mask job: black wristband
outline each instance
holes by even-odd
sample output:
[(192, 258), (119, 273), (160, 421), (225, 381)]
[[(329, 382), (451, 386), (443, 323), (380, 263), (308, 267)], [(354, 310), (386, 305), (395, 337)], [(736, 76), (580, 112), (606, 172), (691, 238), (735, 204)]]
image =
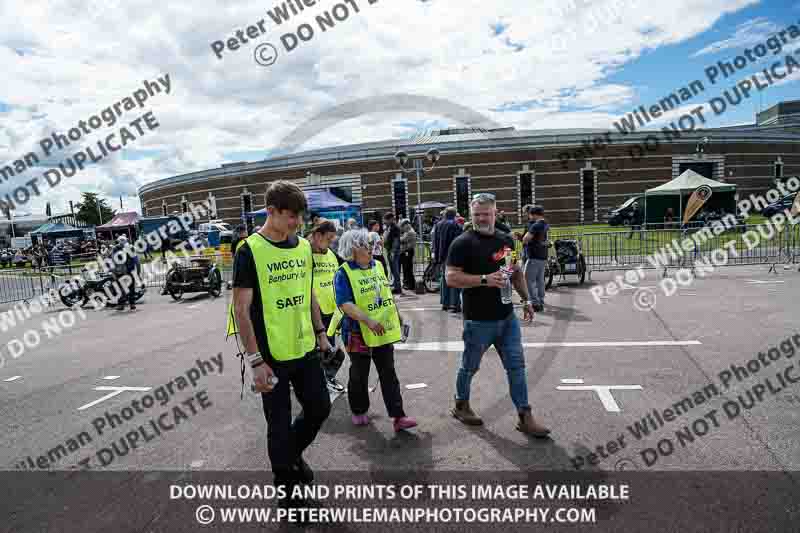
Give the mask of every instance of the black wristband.
[(256, 368), (266, 363), (262, 360), (263, 361), (260, 361), (255, 364), (251, 364), (251, 368)]
[(323, 333), (326, 333), (327, 330), (323, 328), (324, 329), (315, 330), (315, 333), (317, 336)]

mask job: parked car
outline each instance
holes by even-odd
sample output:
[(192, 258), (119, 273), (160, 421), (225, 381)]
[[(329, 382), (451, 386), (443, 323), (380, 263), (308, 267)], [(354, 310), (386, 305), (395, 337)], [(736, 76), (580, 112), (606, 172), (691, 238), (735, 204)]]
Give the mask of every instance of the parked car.
[(643, 205), (643, 196), (635, 196), (630, 198), (618, 207), (610, 209), (608, 213), (608, 224), (611, 226), (630, 225), (633, 219), (634, 213), (633, 203), (638, 202)]
[(218, 221), (211, 221), (213, 222), (199, 224), (198, 229), (199, 232), (207, 236), (210, 231), (218, 231), (221, 239), (225, 237), (229, 239), (233, 237), (233, 228), (228, 224), (224, 222)]
[(779, 200), (768, 205), (763, 209), (762, 208), (761, 214), (765, 217), (769, 218), (788, 209), (790, 209), (794, 201), (796, 194), (795, 193), (785, 196)]

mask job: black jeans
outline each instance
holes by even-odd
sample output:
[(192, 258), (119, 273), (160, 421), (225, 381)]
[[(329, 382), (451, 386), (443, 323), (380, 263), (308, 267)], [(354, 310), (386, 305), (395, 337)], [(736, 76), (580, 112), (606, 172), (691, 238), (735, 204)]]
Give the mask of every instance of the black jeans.
[(400, 258), (403, 278), (403, 283), (408, 290), (414, 290), (416, 283), (414, 273), (414, 250), (410, 250), (402, 253)]
[(389, 262), (393, 277), (393, 281), (392, 288), (393, 291), (400, 291), (402, 287), (401, 287), (400, 264), (400, 256), (399, 247), (390, 252), (389, 257)]
[[(330, 414), (331, 406), (329, 393), (324, 378), (319, 357), (316, 352), (312, 352), (299, 359), (288, 361), (276, 361), (271, 358), (268, 363), (279, 381), (271, 393), (262, 393), (262, 403), (268, 426), (267, 444), (269, 456), (276, 484), (291, 484), (297, 481), (292, 478), (291, 469), (305, 450), (314, 440), (323, 423)], [(292, 422), (291, 411), (290, 382), (301, 406), (302, 414)]]
[(393, 345), (389, 344), (371, 349), (371, 353), (350, 353), (351, 362), (348, 386), (348, 399), (351, 410), (354, 415), (361, 415), (366, 413), (370, 407), (368, 385), (371, 362), (374, 361), (379, 377), (383, 399), (389, 416), (393, 418), (405, 417), (399, 381), (394, 366)]
[[(341, 367), (345, 359), (345, 355), (341, 349), (337, 349), (331, 358), (323, 362), (322, 365), (324, 373), (327, 379), (334, 379)], [(328, 315), (322, 314), (321, 317), (325, 328), (328, 328), (332, 319), (333, 315)], [(335, 337), (328, 336), (328, 340), (332, 347), (335, 347)]]

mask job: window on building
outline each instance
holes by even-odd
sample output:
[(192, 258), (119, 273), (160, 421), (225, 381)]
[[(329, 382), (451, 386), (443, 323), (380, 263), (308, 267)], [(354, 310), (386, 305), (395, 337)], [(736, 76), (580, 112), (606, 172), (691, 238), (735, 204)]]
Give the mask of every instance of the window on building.
[(774, 165), (774, 178), (777, 180), (782, 180), (783, 178), (783, 163), (781, 162), (776, 162)]
[(398, 219), (407, 218), (407, 185), (405, 180), (398, 180), (393, 182), (393, 193), (395, 214)]
[(181, 203), (182, 214), (183, 213), (188, 213), (189, 209), (188, 202), (184, 198)]
[(167, 216), (167, 206), (166, 202), (163, 202), (162, 205), (162, 216)]
[(469, 205), (470, 201), (469, 196), (469, 176), (460, 176), (456, 178), (456, 208), (461, 216), (467, 217), (469, 213)]
[(584, 202), (583, 209), (595, 209), (594, 183), (595, 173), (594, 169), (584, 169), (582, 172), (582, 182)]
[(521, 208), (533, 203), (533, 177), (531, 173), (520, 174), (520, 206)]
[(242, 209), (243, 211), (242, 216), (246, 216), (246, 214), (252, 211), (252, 197), (250, 193), (242, 195)]

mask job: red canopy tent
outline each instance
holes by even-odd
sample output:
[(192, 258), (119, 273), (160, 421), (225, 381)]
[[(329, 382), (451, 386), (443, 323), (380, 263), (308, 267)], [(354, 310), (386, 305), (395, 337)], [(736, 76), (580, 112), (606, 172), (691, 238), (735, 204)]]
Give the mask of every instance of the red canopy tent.
[(139, 217), (138, 212), (125, 212), (118, 213), (108, 222), (95, 228), (96, 233), (104, 232), (108, 232), (111, 239), (120, 234), (127, 234), (128, 238), (132, 241), (136, 233)]

